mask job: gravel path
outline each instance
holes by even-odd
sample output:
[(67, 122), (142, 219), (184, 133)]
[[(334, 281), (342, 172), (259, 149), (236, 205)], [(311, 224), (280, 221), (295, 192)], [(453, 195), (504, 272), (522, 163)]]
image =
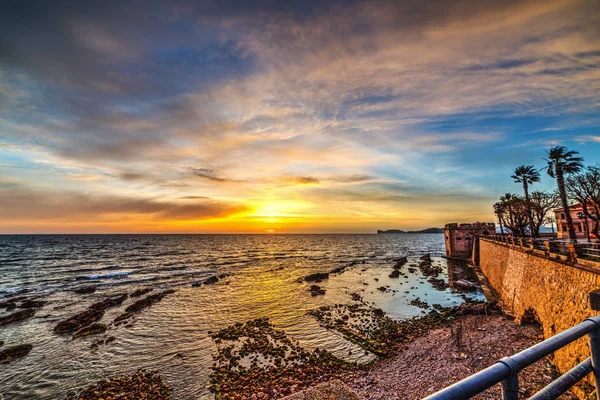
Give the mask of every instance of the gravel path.
[[(504, 316), (492, 315), (488, 316), (464, 316), (449, 328), (432, 330), (427, 335), (415, 340), (393, 358), (382, 362), (374, 366), (349, 385), (362, 399), (420, 399), (455, 382), (491, 365), (500, 358), (514, 354), (542, 340), (541, 329), (535, 325), (520, 326)], [(519, 373), (520, 380), (521, 396), (528, 397), (550, 382), (557, 375), (547, 360), (543, 359)], [(499, 385), (474, 398), (482, 399), (501, 399)], [(563, 395), (561, 399), (575, 399), (576, 397)]]

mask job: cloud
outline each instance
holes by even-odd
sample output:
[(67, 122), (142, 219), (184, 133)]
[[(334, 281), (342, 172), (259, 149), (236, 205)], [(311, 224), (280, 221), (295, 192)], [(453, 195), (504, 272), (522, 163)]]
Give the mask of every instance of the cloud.
[(87, 221), (120, 218), (115, 216), (140, 217), (151, 218), (156, 221), (175, 220), (202, 220), (230, 216), (250, 211), (248, 207), (237, 203), (215, 200), (204, 197), (194, 197), (194, 203), (172, 201), (141, 197), (129, 197), (101, 194), (90, 194), (74, 192), (57, 192), (36, 190), (15, 182), (0, 181), (0, 200), (3, 206), (0, 212), (0, 220), (9, 221), (14, 219), (41, 220), (50, 220), (61, 221), (66, 224)]
[[(27, 179), (35, 187), (51, 187), (49, 200), (65, 189), (89, 201), (87, 193), (114, 193), (105, 203), (115, 209), (165, 207), (154, 216), (216, 212), (219, 208), (203, 197), (237, 199), (244, 203), (304, 198), (316, 213), (322, 201), (391, 203), (421, 196), (425, 205), (433, 206), (436, 190), (447, 194), (449, 186), (461, 187), (467, 198), (480, 196), (521, 153), (515, 150), (571, 141), (595, 145), (600, 99), (600, 35), (598, 2), (581, 0), (487, 1), (468, 0), (450, 4), (445, 1), (254, 2), (122, 1), (89, 2), (59, 1), (48, 4), (26, 1), (0, 6), (0, 136), (0, 165), (24, 166), (10, 169), (11, 176)], [(136, 191), (157, 199), (178, 199), (171, 201), (148, 200), (135, 205)], [(545, 133), (543, 140), (530, 140), (523, 132)], [(46, 181), (27, 170), (55, 173)], [(194, 200), (202, 200), (198, 209), (185, 210)], [(554, 137), (550, 132), (558, 127), (569, 127)], [(388, 183), (406, 184), (400, 188), (385, 187)], [(41, 203), (45, 192), (35, 198)]]

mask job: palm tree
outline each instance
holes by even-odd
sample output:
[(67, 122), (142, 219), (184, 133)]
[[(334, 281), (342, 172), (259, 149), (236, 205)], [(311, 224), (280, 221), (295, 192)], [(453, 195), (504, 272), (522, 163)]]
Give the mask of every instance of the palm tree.
[(494, 212), (497, 216), (499, 221), (500, 227), (501, 235), (504, 236), (504, 231), (503, 227), (504, 221), (503, 217), (504, 215), (504, 206), (501, 202), (497, 202), (493, 205), (494, 209)]
[(522, 183), (524, 192), (527, 213), (529, 221), (530, 227), (530, 232), (533, 237), (533, 227), (533, 219), (532, 215), (530, 199), (528, 190), (530, 185), (540, 181), (540, 176), (539, 172), (535, 169), (533, 165), (522, 165), (516, 168), (514, 175), (510, 176), (513, 178), (515, 183)]
[(567, 222), (568, 230), (570, 239), (575, 240), (576, 236), (572, 218), (569, 209), (568, 200), (565, 185), (565, 175), (567, 175), (579, 172), (583, 167), (583, 158), (577, 157), (578, 151), (569, 150), (564, 146), (557, 146), (552, 148), (547, 152), (548, 156), (547, 160), (547, 172), (549, 176), (556, 179), (562, 205)]
[(500, 200), (502, 204), (507, 208), (504, 209), (508, 210), (508, 221), (511, 232), (516, 236), (516, 232), (514, 232), (514, 227), (515, 225), (514, 220), (514, 216), (512, 208), (512, 202), (514, 201), (515, 195), (514, 195), (510, 193), (506, 193), (505, 195), (500, 197)]

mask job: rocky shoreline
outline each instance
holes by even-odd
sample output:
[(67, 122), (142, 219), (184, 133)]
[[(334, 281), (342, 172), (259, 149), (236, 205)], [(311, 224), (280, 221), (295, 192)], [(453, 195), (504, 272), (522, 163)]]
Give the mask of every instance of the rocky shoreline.
[[(210, 377), (210, 391), (214, 393), (216, 399), (279, 399), (319, 383), (334, 380), (353, 382), (370, 369), (371, 365), (345, 361), (322, 349), (307, 350), (288, 337), (285, 332), (275, 328), (267, 318), (260, 318), (235, 324), (216, 332), (208, 332), (217, 347)], [(494, 306), (470, 300), (463, 296), (466, 302), (460, 306), (444, 307), (438, 304), (431, 305), (417, 297), (409, 303), (423, 309), (421, 316), (399, 321), (391, 318), (382, 310), (366, 302), (359, 293), (349, 293), (348, 303), (323, 306), (308, 312), (324, 328), (341, 334), (344, 338), (360, 347), (365, 353), (377, 356), (377, 363), (391, 358), (415, 340), (428, 334), (431, 330), (447, 327), (463, 315), (496, 313)], [(89, 305), (87, 309), (57, 323), (53, 332), (58, 335), (69, 334), (73, 340), (93, 335), (98, 338), (90, 343), (91, 348), (112, 342), (117, 339), (104, 333), (121, 325), (130, 326), (136, 315), (172, 294), (176, 290), (142, 287), (130, 292), (111, 296)], [(78, 394), (69, 394), (68, 399), (144, 398), (171, 399), (171, 391), (161, 376), (154, 372), (140, 371), (135, 374), (101, 381)], [(438, 277), (443, 271), (439, 265), (434, 265), (431, 256), (427, 254), (410, 264), (407, 257), (395, 258), (391, 274), (382, 269), (379, 278), (387, 276), (393, 279), (409, 279), (409, 275), (421, 273), (423, 282), (428, 281), (436, 290), (445, 291), (449, 286), (445, 279)], [(306, 286), (311, 297), (326, 295), (325, 289), (318, 285), (358, 264), (352, 262), (326, 272), (315, 272), (296, 281)], [(19, 299), (0, 304), (5, 309), (22, 308), (1, 320), (5, 324), (14, 323), (33, 316), (37, 309), (46, 305), (41, 300)], [(0, 362), (9, 362), (15, 358), (27, 356), (32, 346), (25, 344), (9, 347), (0, 353)], [(229, 283), (221, 282), (227, 275), (217, 275), (191, 283), (191, 287)], [(102, 323), (106, 310), (120, 307), (125, 308), (112, 322)], [(93, 285), (77, 289), (76, 294), (90, 294), (95, 292)], [(382, 285), (378, 290), (393, 295), (398, 291)], [(114, 397), (118, 392), (129, 393), (129, 397)], [(468, 292), (474, 288), (462, 288)]]

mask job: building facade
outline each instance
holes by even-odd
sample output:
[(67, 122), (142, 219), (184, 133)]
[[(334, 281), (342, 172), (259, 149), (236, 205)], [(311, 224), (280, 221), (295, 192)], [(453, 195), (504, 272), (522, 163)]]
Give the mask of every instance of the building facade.
[(496, 233), (495, 223), (481, 222), (477, 222), (475, 223), (453, 223), (445, 225), (445, 230), (446, 256), (449, 258), (462, 258), (467, 259), (471, 257), (472, 255), (474, 243), (477, 236), (482, 236), (495, 235)]
[[(586, 226), (586, 218), (580, 216), (583, 212), (583, 208), (581, 204), (570, 205), (570, 212), (573, 222), (577, 238), (580, 239), (586, 239), (587, 235), (592, 233), (594, 225), (594, 221), (588, 218), (587, 221), (587, 229)], [(563, 239), (569, 239), (569, 236), (566, 218), (564, 210), (562, 208), (554, 210), (557, 227), (557, 237)], [(590, 207), (588, 207), (588, 212), (590, 211)]]

